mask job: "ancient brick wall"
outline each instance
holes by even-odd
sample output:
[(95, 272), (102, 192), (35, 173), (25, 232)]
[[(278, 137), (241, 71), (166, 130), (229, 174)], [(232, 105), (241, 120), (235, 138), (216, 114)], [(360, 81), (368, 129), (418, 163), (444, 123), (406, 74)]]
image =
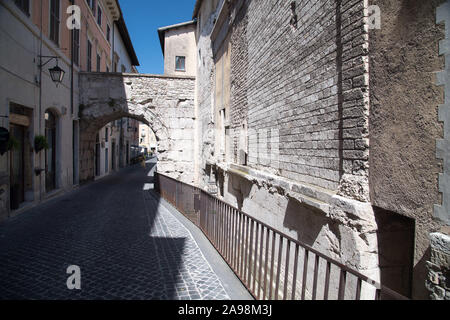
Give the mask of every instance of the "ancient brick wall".
[[(249, 136), (249, 166), (273, 172), (290, 179), (309, 183), (332, 190), (340, 190), (342, 194), (360, 200), (368, 200), (367, 178), (368, 174), (368, 122), (367, 31), (364, 26), (364, 1), (297, 1), (295, 9), (286, 1), (249, 1), (234, 20), (232, 35), (232, 106), (231, 111), (234, 136), (233, 157), (237, 157), (239, 146), (236, 132), (244, 120), (248, 120), (248, 131), (257, 133), (255, 137)], [(277, 145), (280, 153), (275, 160), (271, 158)], [(261, 146), (260, 139), (267, 139), (267, 147)], [(295, 25), (289, 22), (296, 15), (298, 20)]]

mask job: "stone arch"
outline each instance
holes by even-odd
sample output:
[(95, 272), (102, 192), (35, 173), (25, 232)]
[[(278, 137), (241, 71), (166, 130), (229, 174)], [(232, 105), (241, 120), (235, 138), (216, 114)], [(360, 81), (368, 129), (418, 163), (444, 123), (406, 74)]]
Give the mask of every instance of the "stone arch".
[(158, 151), (158, 170), (186, 182), (193, 183), (194, 161), (193, 145), (194, 135), (194, 100), (195, 78), (187, 77), (175, 77), (134, 74), (82, 73), (80, 77), (80, 182), (91, 180), (95, 177), (95, 142), (96, 134), (103, 126), (112, 121), (125, 117), (136, 119), (150, 126), (156, 136)]

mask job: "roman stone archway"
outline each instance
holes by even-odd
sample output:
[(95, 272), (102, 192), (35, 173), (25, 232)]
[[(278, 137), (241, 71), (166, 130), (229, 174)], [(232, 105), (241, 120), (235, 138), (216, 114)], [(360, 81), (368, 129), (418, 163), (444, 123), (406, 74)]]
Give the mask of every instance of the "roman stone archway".
[(149, 125), (156, 135), (158, 146), (158, 171), (189, 183), (194, 182), (194, 121), (195, 117), (194, 104), (195, 77), (178, 77), (158, 75), (100, 73), (80, 73), (79, 79), (80, 97), (80, 182), (91, 180), (95, 177), (94, 166), (94, 159), (96, 136), (97, 132), (106, 124), (122, 117), (127, 117), (139, 120)]

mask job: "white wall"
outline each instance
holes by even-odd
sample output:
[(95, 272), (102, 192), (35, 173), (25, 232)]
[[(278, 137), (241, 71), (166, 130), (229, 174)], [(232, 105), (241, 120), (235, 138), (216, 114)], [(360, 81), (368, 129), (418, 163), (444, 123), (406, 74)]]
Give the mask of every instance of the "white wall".
[(117, 54), (119, 56), (119, 60), (117, 64), (117, 72), (121, 72), (121, 66), (124, 65), (127, 73), (131, 73), (132, 71), (132, 63), (127, 51), (116, 24), (114, 24), (114, 50)]
[[(197, 57), (196, 50), (195, 27), (194, 23), (186, 26), (176, 28), (165, 31), (164, 68), (164, 73), (167, 75), (172, 75), (195, 76), (197, 71)], [(185, 71), (179, 71), (175, 70), (175, 56), (185, 56)]]
[[(74, 80), (75, 87), (74, 96), (74, 118), (71, 114), (70, 97), (70, 61), (64, 56), (62, 51), (54, 46), (44, 33), (43, 38), (43, 50), (42, 55), (51, 56), (59, 56), (59, 66), (66, 72), (63, 83), (56, 87), (49, 75), (48, 69), (55, 66), (55, 60), (51, 61), (43, 68), (42, 83), (42, 107), (39, 109), (39, 87), (38, 83), (39, 75), (39, 50), (40, 44), (39, 37), (40, 31), (24, 13), (16, 6), (12, 0), (5, 0), (0, 3), (0, 42), (1, 46), (0, 55), (0, 115), (9, 115), (9, 103), (13, 102), (34, 110), (29, 141), (34, 142), (34, 136), (39, 134), (44, 135), (45, 122), (44, 115), (47, 108), (52, 108), (58, 115), (58, 135), (59, 139), (57, 150), (64, 147), (64, 152), (57, 152), (57, 170), (56, 174), (57, 188), (64, 189), (71, 188), (73, 181), (72, 129), (73, 121), (78, 114), (78, 77), (75, 71)], [(44, 193), (45, 187), (45, 172), (40, 178), (33, 175), (34, 195), (34, 201), (41, 199), (40, 190)], [(45, 156), (43, 151), (38, 154), (33, 152), (33, 168), (45, 168)], [(0, 171), (3, 176), (8, 174), (7, 153), (0, 158)], [(0, 125), (9, 128), (8, 119), (0, 118)]]

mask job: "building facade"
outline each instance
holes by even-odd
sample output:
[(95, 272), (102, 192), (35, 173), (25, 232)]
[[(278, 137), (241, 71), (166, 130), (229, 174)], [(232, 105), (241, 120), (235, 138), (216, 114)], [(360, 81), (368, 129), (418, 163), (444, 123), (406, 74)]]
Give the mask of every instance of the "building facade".
[[(79, 140), (79, 103), (78, 76), (79, 72), (111, 72), (118, 65), (127, 72), (132, 72), (138, 63), (117, 1), (89, 0), (5, 0), (0, 3), (1, 26), (0, 37), (2, 48), (0, 55), (0, 78), (3, 82), (0, 92), (1, 127), (9, 130), (11, 147), (9, 151), (0, 156), (0, 220), (4, 219), (48, 198), (69, 190), (79, 183), (79, 163), (80, 159)], [(69, 29), (67, 25), (75, 11), (68, 8), (75, 4), (80, 10), (80, 29)], [(49, 69), (59, 66), (65, 72), (63, 80), (60, 84), (55, 85), (50, 76)], [(40, 141), (46, 141), (49, 147), (41, 150), (35, 143), (36, 138)]]
[(152, 129), (148, 125), (141, 123), (139, 125), (139, 131), (140, 135), (139, 142), (139, 146), (144, 153), (148, 155), (152, 153), (152, 155), (157, 153), (157, 142), (155, 134)]
[(158, 29), (159, 38), (164, 57), (164, 75), (172, 75), (195, 76), (197, 65), (197, 58), (195, 38), (196, 21), (189, 21), (184, 23), (163, 27)]

